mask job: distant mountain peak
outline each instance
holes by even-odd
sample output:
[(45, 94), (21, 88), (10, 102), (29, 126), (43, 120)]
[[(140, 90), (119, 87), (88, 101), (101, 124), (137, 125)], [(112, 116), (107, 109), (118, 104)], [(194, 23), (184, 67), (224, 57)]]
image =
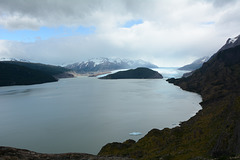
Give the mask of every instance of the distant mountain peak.
[(228, 38), (228, 39), (225, 44), (218, 52), (221, 51), (231, 48), (233, 48), (239, 45), (240, 45), (240, 35), (237, 36), (233, 38)]
[(201, 67), (203, 63), (208, 61), (209, 60), (209, 56), (205, 56), (203, 57), (198, 59), (193, 62), (192, 63), (179, 68), (179, 70), (185, 70), (192, 71), (197, 69)]
[(238, 39), (240, 35), (238, 35), (238, 36), (233, 38), (229, 38), (227, 41), (228, 45), (230, 43), (235, 43)]
[(207, 56), (205, 56), (203, 57), (198, 59), (193, 62), (194, 63), (202, 64), (203, 63), (207, 61), (209, 61), (207, 60), (211, 57)]

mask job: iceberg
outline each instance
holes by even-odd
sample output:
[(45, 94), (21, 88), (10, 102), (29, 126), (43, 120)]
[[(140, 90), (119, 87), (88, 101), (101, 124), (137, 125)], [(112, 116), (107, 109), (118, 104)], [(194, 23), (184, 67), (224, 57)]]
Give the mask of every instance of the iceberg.
[(142, 135), (142, 133), (140, 132), (132, 132), (130, 133), (129, 134), (129, 135), (134, 136)]

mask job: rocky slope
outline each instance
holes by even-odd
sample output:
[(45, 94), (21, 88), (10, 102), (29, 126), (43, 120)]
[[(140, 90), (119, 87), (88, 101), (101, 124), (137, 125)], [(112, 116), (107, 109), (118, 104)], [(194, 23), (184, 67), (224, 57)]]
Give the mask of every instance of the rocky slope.
[(66, 66), (66, 68), (70, 69), (78, 73), (84, 74), (89, 73), (103, 72), (121, 69), (125, 69), (141, 67), (154, 68), (155, 68), (159, 67), (151, 63), (141, 60), (137, 60), (119, 59), (101, 58), (93, 58), (95, 59), (90, 59), (90, 60), (72, 64)]
[(186, 65), (177, 69), (182, 70), (192, 71), (195, 70), (199, 68), (203, 65), (203, 63), (207, 62), (209, 58), (210, 57), (207, 56), (200, 58), (196, 60), (190, 64)]
[(222, 51), (227, 49), (236, 47), (236, 46), (240, 45), (240, 35), (237, 36), (233, 38), (229, 38), (226, 42), (226, 44), (222, 47), (221, 47), (219, 51)]
[[(182, 122), (179, 127), (171, 129), (166, 128), (162, 130), (154, 129), (137, 142), (125, 143), (110, 143), (103, 147), (99, 153), (99, 155), (114, 155), (130, 157), (138, 159), (188, 160), (189, 159), (193, 160), (210, 159), (214, 158), (219, 159), (230, 159), (229, 157), (233, 157), (232, 159), (239, 159), (240, 151), (240, 45), (233, 46), (225, 49), (220, 49), (217, 53), (212, 56), (208, 62), (204, 63), (202, 67), (194, 72), (192, 75), (186, 78), (176, 79), (169, 79), (168, 81), (177, 85), (183, 89), (201, 94), (203, 100), (201, 103), (203, 109), (199, 111), (196, 115), (185, 122)], [(236, 42), (240, 39), (238, 38), (235, 42)]]
[(107, 75), (107, 76), (102, 77), (99, 79), (160, 79), (164, 77), (159, 73), (156, 71), (151, 70), (151, 69), (140, 67), (141, 68), (132, 69), (125, 71), (120, 71), (116, 73)]

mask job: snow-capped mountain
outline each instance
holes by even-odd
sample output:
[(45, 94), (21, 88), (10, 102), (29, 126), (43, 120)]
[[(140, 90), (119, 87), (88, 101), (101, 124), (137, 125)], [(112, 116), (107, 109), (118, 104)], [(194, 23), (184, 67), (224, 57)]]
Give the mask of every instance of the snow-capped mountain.
[(82, 73), (99, 72), (108, 71), (120, 69), (125, 69), (141, 67), (155, 68), (159, 67), (155, 65), (149, 62), (148, 62), (141, 60), (134, 60), (115, 58), (94, 58), (92, 59), (87, 60), (89, 61), (84, 61), (72, 64), (65, 66), (67, 68), (73, 70), (78, 73)]
[(10, 58), (0, 58), (0, 61), (12, 61), (25, 62), (31, 62), (29, 61), (24, 59)]
[(240, 35), (237, 36), (233, 38), (229, 38), (226, 42), (226, 44), (217, 52), (221, 51), (231, 48), (235, 47), (239, 45), (240, 45)]
[(190, 64), (186, 65), (177, 69), (182, 70), (192, 71), (195, 70), (199, 68), (203, 65), (203, 63), (208, 61), (209, 59), (209, 57), (207, 56), (200, 58), (196, 60)]

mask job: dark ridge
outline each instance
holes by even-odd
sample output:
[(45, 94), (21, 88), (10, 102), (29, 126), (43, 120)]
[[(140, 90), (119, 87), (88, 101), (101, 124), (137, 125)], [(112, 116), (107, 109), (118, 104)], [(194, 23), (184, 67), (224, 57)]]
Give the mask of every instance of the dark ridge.
[(4, 61), (1, 63), (13, 64), (26, 67), (32, 69), (40, 71), (53, 76), (57, 78), (62, 78), (75, 77), (71, 74), (67, 72), (69, 72), (72, 70), (63, 67), (51, 65), (49, 65), (38, 63), (25, 62), (15, 61)]
[(5, 62), (0, 62), (0, 86), (22, 85), (40, 84), (42, 83), (51, 82), (55, 82), (58, 80), (55, 78), (51, 75), (41, 71), (32, 69), (14, 64), (4, 63)]
[(141, 68), (132, 69), (125, 71), (120, 71), (116, 73), (107, 75), (107, 76), (102, 77), (99, 79), (159, 79), (163, 78), (161, 74), (160, 74), (156, 71), (151, 70), (151, 69), (140, 67)]

